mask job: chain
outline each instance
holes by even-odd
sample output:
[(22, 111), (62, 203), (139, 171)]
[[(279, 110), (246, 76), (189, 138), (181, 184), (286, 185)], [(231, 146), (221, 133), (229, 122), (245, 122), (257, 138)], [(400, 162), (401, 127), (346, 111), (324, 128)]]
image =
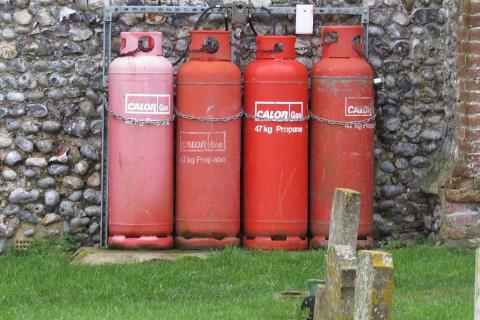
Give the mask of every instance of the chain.
[[(243, 47), (241, 47), (241, 52), (242, 52), (246, 53), (242, 55), (243, 60), (244, 59), (250, 56), (250, 54), (259, 52), (264, 53), (279, 53), (282, 51), (276, 51), (275, 49), (265, 50), (259, 50)], [(303, 52), (302, 54), (312, 53), (313, 51), (322, 47), (324, 45), (320, 44), (319, 45), (311, 46), (296, 47), (295, 50), (298, 51)]]
[(202, 53), (207, 51), (202, 47), (203, 48), (195, 49), (189, 49), (188, 52), (191, 53)]
[(176, 110), (175, 115), (182, 119), (193, 120), (203, 122), (226, 122), (234, 120), (241, 118), (244, 114), (244, 113), (245, 112), (241, 111), (239, 113), (232, 116), (226, 117), (217, 118), (203, 117), (198, 117), (190, 115), (184, 114)]
[(142, 126), (144, 125), (163, 126), (167, 125), (175, 119), (175, 115), (173, 115), (169, 118), (161, 120), (148, 119), (142, 119), (130, 118), (124, 117), (114, 112), (108, 107), (108, 103), (104, 102), (104, 106), (108, 113), (114, 118), (118, 120), (122, 121), (127, 124), (132, 124)]
[(326, 123), (332, 125), (349, 126), (363, 124), (368, 124), (374, 121), (376, 117), (376, 113), (375, 113), (370, 117), (366, 119), (362, 120), (354, 121), (342, 121), (332, 120), (320, 117), (316, 115), (310, 111), (309, 114), (311, 118), (317, 121), (322, 123)]
[(266, 117), (261, 117), (244, 112), (245, 118), (250, 119), (265, 121), (274, 122), (300, 122), (309, 120), (310, 116), (308, 115), (305, 117), (300, 118), (296, 119), (274, 119)]

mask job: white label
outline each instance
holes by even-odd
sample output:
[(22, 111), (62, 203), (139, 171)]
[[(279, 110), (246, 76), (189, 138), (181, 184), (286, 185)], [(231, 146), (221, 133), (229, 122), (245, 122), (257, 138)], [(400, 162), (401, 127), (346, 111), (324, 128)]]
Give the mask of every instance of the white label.
[(255, 121), (283, 120), (285, 121), (303, 119), (303, 102), (270, 102), (256, 101), (255, 104)]
[(126, 94), (125, 99), (125, 113), (132, 114), (140, 114), (161, 115), (170, 114), (170, 94)]
[(297, 4), (296, 7), (296, 34), (313, 34), (313, 5), (303, 5)]
[(226, 150), (226, 131), (200, 132), (187, 132), (181, 131), (179, 137), (180, 151), (189, 152), (221, 152)]
[(373, 100), (371, 97), (345, 97), (345, 116), (354, 117), (366, 117), (373, 116), (374, 111)]

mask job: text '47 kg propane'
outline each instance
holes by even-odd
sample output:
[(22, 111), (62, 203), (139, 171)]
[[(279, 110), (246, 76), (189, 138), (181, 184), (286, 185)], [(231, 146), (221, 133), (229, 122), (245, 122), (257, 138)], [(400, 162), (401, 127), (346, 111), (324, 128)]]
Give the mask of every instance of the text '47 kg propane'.
[(363, 28), (359, 26), (323, 26), (322, 35), (323, 44), (322, 57), (313, 67), (312, 75), (311, 165), (310, 186), (310, 219), (311, 247), (327, 246), (332, 202), (335, 188), (348, 188), (361, 192), (360, 218), (358, 236), (362, 241), (358, 245), (366, 245), (372, 241), (373, 213), (374, 153), (374, 136), (375, 118), (373, 76), (372, 68), (363, 57)]
[(308, 159), (308, 74), (304, 65), (295, 60), (295, 36), (258, 36), (256, 60), (247, 66), (245, 73), (245, 112), (246, 118), (244, 132), (244, 174), (243, 197), (244, 205), (243, 228), (244, 234), (243, 243), (246, 248), (299, 250), (307, 248), (307, 241)]

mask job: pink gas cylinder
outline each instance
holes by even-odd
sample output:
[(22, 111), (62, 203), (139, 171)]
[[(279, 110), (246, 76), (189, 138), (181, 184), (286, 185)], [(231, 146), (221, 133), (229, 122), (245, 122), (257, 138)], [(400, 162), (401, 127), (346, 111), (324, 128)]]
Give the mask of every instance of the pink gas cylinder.
[(173, 246), (173, 112), (173, 72), (171, 63), (162, 56), (162, 32), (122, 32), (120, 56), (113, 61), (109, 68), (108, 167), (108, 219), (109, 233), (108, 246), (127, 249), (146, 248), (169, 248)]

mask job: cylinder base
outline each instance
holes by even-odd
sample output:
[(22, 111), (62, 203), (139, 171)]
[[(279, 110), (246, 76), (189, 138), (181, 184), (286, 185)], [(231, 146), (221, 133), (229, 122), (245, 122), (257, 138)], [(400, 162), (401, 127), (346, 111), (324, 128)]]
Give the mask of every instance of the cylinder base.
[(176, 248), (185, 249), (197, 250), (204, 249), (222, 249), (229, 246), (234, 246), (236, 247), (240, 245), (240, 239), (236, 237), (226, 237), (221, 239), (209, 238), (189, 238), (189, 239), (179, 236), (175, 237), (175, 244)]
[[(315, 236), (310, 239), (310, 247), (314, 249), (323, 249), (328, 247), (328, 242), (329, 240), (324, 236)], [(372, 247), (374, 242), (372, 236), (367, 236), (363, 239), (357, 239), (357, 248), (362, 249), (368, 248)]]
[(304, 250), (308, 249), (308, 239), (303, 237), (297, 236), (288, 236), (280, 240), (272, 239), (272, 237), (262, 236), (256, 237), (243, 237), (243, 246), (248, 249), (269, 250), (286, 250), (291, 251), (300, 250)]
[(173, 237), (170, 234), (164, 237), (150, 236), (144, 236), (133, 238), (131, 238), (119, 235), (109, 236), (108, 242), (108, 246), (111, 248), (132, 250), (133, 249), (169, 249), (173, 247), (174, 243)]

